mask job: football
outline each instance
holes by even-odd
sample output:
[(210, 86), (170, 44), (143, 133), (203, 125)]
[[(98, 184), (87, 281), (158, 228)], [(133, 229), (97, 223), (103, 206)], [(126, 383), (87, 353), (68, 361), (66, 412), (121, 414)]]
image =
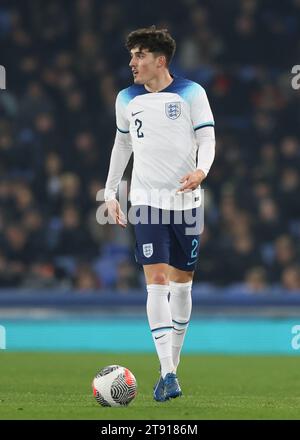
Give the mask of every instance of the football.
[(135, 377), (129, 369), (118, 365), (110, 365), (100, 370), (95, 376), (92, 384), (94, 397), (101, 406), (108, 407), (114, 407), (127, 406), (135, 397), (137, 393), (137, 383)]

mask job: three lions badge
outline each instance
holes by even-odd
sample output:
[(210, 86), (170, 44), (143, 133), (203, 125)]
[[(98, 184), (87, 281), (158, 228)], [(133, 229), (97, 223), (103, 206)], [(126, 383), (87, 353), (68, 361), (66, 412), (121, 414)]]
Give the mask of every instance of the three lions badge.
[(165, 104), (165, 112), (167, 117), (173, 120), (178, 118), (180, 116), (181, 112), (181, 102), (169, 102)]
[(147, 243), (149, 244), (143, 244), (143, 253), (146, 258), (150, 258), (153, 254), (153, 244), (151, 243)]

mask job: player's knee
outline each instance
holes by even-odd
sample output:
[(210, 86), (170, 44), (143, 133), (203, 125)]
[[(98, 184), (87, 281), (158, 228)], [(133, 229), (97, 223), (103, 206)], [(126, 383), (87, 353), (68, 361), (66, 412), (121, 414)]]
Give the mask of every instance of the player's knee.
[(158, 272), (153, 274), (152, 273), (151, 279), (152, 277), (152, 281), (151, 284), (159, 284), (163, 285), (168, 284), (169, 280), (167, 274), (166, 274), (162, 272)]
[(188, 282), (193, 281), (193, 278), (194, 272), (190, 272), (186, 271), (187, 272), (181, 271), (177, 271), (171, 274), (171, 281), (178, 283), (184, 283)]

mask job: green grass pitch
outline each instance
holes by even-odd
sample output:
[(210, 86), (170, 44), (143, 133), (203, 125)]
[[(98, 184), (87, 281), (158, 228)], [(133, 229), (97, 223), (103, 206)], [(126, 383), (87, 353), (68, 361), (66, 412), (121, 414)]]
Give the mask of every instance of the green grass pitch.
[[(0, 419), (64, 419), (133, 420), (228, 419), (300, 419), (300, 362), (298, 357), (260, 356), (183, 355), (178, 375), (185, 396), (163, 403), (154, 402), (152, 398), (152, 388), (158, 376), (158, 363), (154, 354), (51, 353), (21, 353), (2, 351), (0, 355)], [(92, 395), (91, 384), (94, 374), (103, 367), (112, 364), (120, 364), (130, 369), (138, 380), (138, 396), (127, 408), (101, 408)]]

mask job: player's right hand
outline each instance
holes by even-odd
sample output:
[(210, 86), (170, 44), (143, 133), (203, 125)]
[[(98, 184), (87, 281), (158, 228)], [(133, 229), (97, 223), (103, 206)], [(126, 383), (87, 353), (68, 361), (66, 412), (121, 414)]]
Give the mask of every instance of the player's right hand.
[(119, 225), (124, 228), (126, 228), (127, 224), (127, 220), (125, 216), (120, 207), (120, 206), (119, 202), (115, 199), (104, 202), (106, 203), (106, 208), (107, 206), (109, 216), (111, 217), (114, 223)]

